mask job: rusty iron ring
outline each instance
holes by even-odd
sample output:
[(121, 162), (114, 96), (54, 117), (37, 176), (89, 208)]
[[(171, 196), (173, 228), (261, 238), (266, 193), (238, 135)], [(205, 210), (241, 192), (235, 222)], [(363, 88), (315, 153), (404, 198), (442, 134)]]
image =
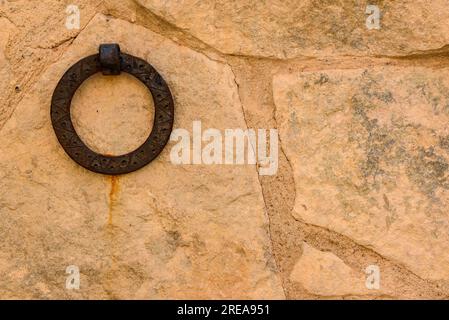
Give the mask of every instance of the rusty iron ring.
[[(76, 163), (93, 172), (110, 175), (117, 175), (129, 173), (144, 167), (156, 158), (162, 151), (168, 142), (173, 127), (174, 117), (174, 102), (169, 87), (159, 73), (146, 61), (128, 54), (121, 53), (119, 45), (115, 44), (100, 45), (100, 53), (86, 57), (70, 67), (60, 80), (53, 94), (51, 106), (51, 118), (53, 127), (59, 142), (65, 151)], [(145, 142), (136, 150), (124, 155), (116, 156), (110, 156), (97, 153), (91, 150), (81, 139), (76, 132), (72, 122), (70, 110), (73, 96), (82, 83), (97, 72), (101, 72), (105, 75), (117, 75), (123, 72), (131, 74), (143, 83), (150, 91), (154, 101), (155, 111), (153, 128), (151, 133)]]

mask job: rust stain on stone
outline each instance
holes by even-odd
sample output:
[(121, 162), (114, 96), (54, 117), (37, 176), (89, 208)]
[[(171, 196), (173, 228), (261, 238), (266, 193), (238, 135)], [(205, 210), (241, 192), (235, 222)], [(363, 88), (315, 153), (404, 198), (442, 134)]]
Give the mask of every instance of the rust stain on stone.
[(119, 190), (119, 180), (118, 176), (112, 176), (110, 177), (111, 183), (111, 187), (109, 195), (109, 206), (108, 225), (112, 227), (113, 221), (113, 212), (115, 204)]

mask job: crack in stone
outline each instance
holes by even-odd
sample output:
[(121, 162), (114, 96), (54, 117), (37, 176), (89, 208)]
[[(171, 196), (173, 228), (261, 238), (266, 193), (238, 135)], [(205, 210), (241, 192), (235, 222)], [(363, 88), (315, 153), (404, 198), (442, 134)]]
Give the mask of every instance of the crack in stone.
[[(264, 204), (264, 212), (268, 221), (268, 235), (270, 242), (270, 254), (275, 262), (277, 271), (279, 275), (281, 281), (280, 282), (285, 298), (289, 297), (288, 296), (282, 277), (281, 270), (277, 260), (274, 253), (274, 244), (272, 236), (272, 232), (271, 228), (270, 217), (268, 213), (268, 208), (260, 177), (258, 168), (257, 163), (255, 167), (258, 181), (260, 188), (261, 193)], [(240, 86), (237, 80), (236, 75), (231, 65), (227, 63), (227, 65), (231, 71), (233, 75), (233, 79), (235, 84), (237, 88), (237, 94), (241, 108), (242, 114), (245, 124), (248, 129), (250, 128), (248, 122), (245, 112), (244, 106), (240, 96)], [(255, 147), (252, 144), (251, 147)], [(255, 152), (254, 148), (252, 152)], [(251, 145), (249, 143), (248, 147)]]
[[(249, 128), (244, 106), (241, 99), (241, 89), (234, 71), (231, 65), (226, 62), (214, 59), (205, 51), (209, 51), (226, 60), (227, 57), (234, 57), (238, 59), (249, 60), (260, 60), (269, 64), (269, 68), (274, 69), (274, 63), (280, 61), (286, 63), (297, 61), (313, 60), (319, 62), (326, 58), (324, 57), (309, 57), (303, 56), (290, 59), (284, 59), (234, 54), (227, 54), (220, 51), (167, 21), (147, 8), (143, 7), (140, 3), (134, 1), (140, 7), (152, 15), (162, 23), (165, 24), (161, 27), (169, 27), (171, 32), (176, 32), (189, 39), (179, 39), (165, 33), (138, 22), (130, 21), (129, 22), (140, 26), (167, 38), (179, 45), (184, 46), (204, 55), (210, 60), (227, 65), (235, 77), (233, 79), (237, 87), (238, 97), (241, 107), (245, 124)], [(386, 258), (375, 251), (356, 242), (352, 239), (344, 235), (324, 227), (308, 223), (296, 218), (290, 211), (290, 216), (301, 226), (305, 235), (305, 239), (309, 238), (315, 241), (319, 238), (329, 242), (333, 241), (331, 236), (342, 237), (352, 245), (363, 251), (368, 251), (383, 260), (399, 268), (402, 272), (406, 273), (406, 278), (414, 277), (422, 281), (431, 286), (435, 286), (433, 282), (421, 278), (401, 264)], [(366, 57), (373, 58), (373, 61), (386, 58), (391, 59), (411, 60), (432, 58), (438, 56), (444, 56), (449, 54), (449, 44), (437, 49), (422, 51), (413, 54), (401, 56), (360, 56), (344, 55), (331, 57), (336, 59), (345, 58), (361, 58)], [(283, 278), (283, 271), (273, 249), (274, 245), (272, 230), (272, 224), (266, 197), (264, 190), (264, 185), (267, 184), (266, 188), (270, 189), (269, 183), (264, 183), (258, 173), (258, 167), (256, 166), (259, 184), (261, 188), (265, 211), (268, 219), (268, 233), (271, 245), (271, 253), (274, 257), (278, 271), (281, 277), (281, 282), (285, 297), (289, 298)], [(57, 60), (67, 52), (76, 39), (89, 25), (94, 18), (101, 13), (97, 12), (91, 18), (85, 26), (81, 29), (77, 35), (64, 40), (54, 46), (48, 48), (38, 47), (45, 50), (58, 48), (65, 45), (68, 45), (59, 56)], [(281, 155), (285, 158), (289, 168), (287, 174), (291, 175), (294, 179), (292, 163), (284, 151), (283, 142), (279, 136)], [(336, 297), (345, 299), (357, 297), (374, 298), (397, 298), (389, 295), (345, 295)], [(273, 103), (273, 110), (272, 119), (278, 128), (277, 109), (276, 103)], [(315, 229), (319, 232), (331, 233), (329, 235), (323, 235), (317, 236), (315, 230), (305, 230), (308, 228)], [(0, 132), (6, 123), (14, 113), (15, 108), (0, 128)], [(345, 251), (351, 250), (346, 244), (340, 248)], [(26, 83), (31, 83), (35, 78), (36, 72)], [(26, 89), (23, 95), (17, 104), (20, 104), (27, 91)], [(44, 70), (50, 68), (55, 62), (51, 62)], [(294, 201), (297, 196), (297, 191), (294, 187)], [(334, 251), (330, 251), (341, 258), (346, 262), (340, 255)], [(323, 246), (314, 245), (312, 247), (323, 248)], [(104, 4), (103, 0), (97, 8)], [(115, 19), (121, 19), (112, 15)], [(5, 17), (13, 24), (9, 18)], [(271, 95), (273, 98), (273, 91)]]
[[(298, 218), (292, 214), (290, 215), (295, 221), (301, 225), (301, 229), (305, 234), (305, 242), (309, 244), (313, 247), (319, 250), (323, 250), (322, 246), (317, 246), (312, 244), (307, 241), (307, 238), (314, 238), (314, 242), (320, 242), (316, 240), (317, 236), (314, 231), (306, 229), (308, 228), (317, 229), (321, 232), (329, 233), (331, 235), (320, 234), (319, 239), (331, 242), (333, 237), (340, 237), (354, 246), (358, 247), (360, 250), (369, 252), (374, 255), (400, 269), (406, 277), (414, 277), (432, 287), (437, 291), (440, 291), (433, 281), (422, 278), (399, 262), (386, 258), (376, 251), (372, 249), (357, 243), (354, 239), (350, 238), (343, 234), (337, 232), (328, 228), (310, 223)], [(351, 265), (346, 258), (332, 250), (331, 251), (327, 250), (342, 259), (347, 264)], [(350, 250), (350, 248), (343, 246), (343, 242), (341, 240), (338, 244), (340, 245), (342, 250), (346, 251)], [(290, 170), (292, 170), (291, 162), (287, 155), (284, 153), (286, 159), (290, 166)], [(281, 137), (279, 137), (281, 148), (283, 143)], [(277, 110), (276, 102), (273, 107)], [(295, 187), (295, 197), (297, 196)], [(275, 119), (276, 123), (278, 123), (276, 117)]]
[(64, 51), (60, 53), (56, 59), (48, 64), (47, 66), (40, 69), (34, 72), (32, 76), (28, 78), (22, 91), (22, 95), (18, 101), (11, 101), (11, 93), (7, 99), (8, 107), (11, 106), (11, 103), (14, 102), (16, 106), (11, 110), (9, 115), (5, 118), (0, 126), (0, 132), (2, 131), (6, 124), (13, 116), (17, 107), (22, 101), (28, 92), (31, 86), (26, 86), (31, 83), (34, 84), (37, 76), (42, 74), (46, 72), (55, 62), (59, 61), (61, 57), (65, 54), (76, 39), (90, 24), (95, 17), (102, 13), (95, 13), (83, 27), (78, 33), (77, 35), (66, 40), (54, 47), (46, 49), (47, 48), (38, 48), (44, 50), (52, 50), (61, 46), (67, 44), (67, 46)]

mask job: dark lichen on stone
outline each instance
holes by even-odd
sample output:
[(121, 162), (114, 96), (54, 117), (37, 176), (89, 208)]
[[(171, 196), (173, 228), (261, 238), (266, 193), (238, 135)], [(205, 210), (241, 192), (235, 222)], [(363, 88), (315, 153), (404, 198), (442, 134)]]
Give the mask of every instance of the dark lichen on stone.
[(420, 147), (417, 154), (411, 157), (409, 161), (409, 165), (407, 167), (407, 174), (411, 181), (415, 183), (421, 191), (431, 198), (435, 200), (435, 193), (438, 188), (449, 189), (448, 173), (449, 165), (445, 157), (436, 153), (434, 147), (425, 148)]

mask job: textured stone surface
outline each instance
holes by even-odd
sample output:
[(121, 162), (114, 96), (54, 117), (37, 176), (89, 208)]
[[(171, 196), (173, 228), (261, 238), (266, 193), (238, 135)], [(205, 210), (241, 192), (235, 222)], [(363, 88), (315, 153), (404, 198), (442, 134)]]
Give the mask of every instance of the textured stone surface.
[[(67, 1), (0, 1), (0, 235), (0, 298), (149, 298), (390, 299), (449, 298), (448, 238), (448, 144), (448, 14), (446, 1), (376, 1), (382, 12), (381, 29), (368, 31), (365, 25), (365, 1), (263, 1), (79, 0), (80, 29), (68, 30), (65, 26)], [(173, 165), (169, 158), (172, 142), (152, 164), (132, 174), (110, 178), (87, 171), (70, 160), (56, 140), (49, 117), (51, 95), (60, 77), (74, 62), (97, 51), (100, 42), (119, 42), (125, 52), (147, 59), (169, 83), (175, 100), (175, 127), (192, 131), (192, 121), (201, 119), (203, 128), (278, 128), (280, 132), (279, 168), (275, 176), (258, 176), (256, 166)], [(74, 97), (72, 115), (78, 132), (91, 147), (104, 153), (117, 154), (132, 150), (148, 136), (154, 111), (147, 90), (127, 75), (109, 78), (96, 76), (86, 82)], [(366, 290), (364, 270), (370, 265), (377, 265), (381, 273), (381, 290)], [(65, 290), (68, 265), (78, 265), (81, 273), (81, 290)]]
[(281, 132), (282, 145), (293, 167), (297, 196), (293, 214), (306, 221), (347, 235), (362, 245), (371, 247), (383, 255), (399, 261), (424, 279), (449, 280), (448, 227), (446, 205), (449, 199), (448, 160), (447, 138), (448, 134), (449, 105), (447, 69), (381, 67), (370, 69), (341, 70), (278, 75), (273, 80), (274, 96), (277, 109), (276, 115)]
[[(11, 82), (9, 85), (3, 84), (6, 88), (2, 95), (8, 97), (8, 101), (0, 106), (0, 128), (11, 115), (17, 104), (23, 97), (24, 93), (33, 85), (33, 81), (48, 65), (57, 60), (65, 49), (71, 44), (73, 40), (92, 18), (98, 5), (102, 1), (92, 0), (83, 0), (76, 2), (82, 13), (80, 17), (80, 30), (74, 29), (69, 31), (65, 26), (67, 5), (62, 1), (45, 0), (39, 1), (5, 1), (0, 4), (0, 17), (2, 25), (2, 38), (5, 33), (13, 34), (6, 45), (4, 52), (6, 59), (10, 65), (9, 77)], [(3, 63), (0, 67), (3, 69)]]
[(130, 75), (123, 73), (118, 77), (110, 77), (97, 74), (83, 83), (76, 93), (72, 101), (71, 114), (75, 129), (81, 138), (92, 150), (104, 154), (121, 155), (136, 150), (147, 138), (151, 132), (154, 118), (154, 105), (151, 94), (147, 88), (139, 81)]
[(368, 290), (365, 286), (365, 276), (361, 270), (353, 270), (348, 266), (338, 257), (331, 253), (317, 250), (303, 242), (303, 252), (301, 257), (295, 265), (290, 275), (292, 281), (301, 283), (309, 292), (322, 296), (329, 296), (366, 294)]
[[(95, 52), (99, 42), (116, 41), (131, 54), (145, 58), (153, 64), (167, 80), (175, 97), (177, 112), (176, 127), (190, 128), (193, 120), (201, 120), (206, 127), (245, 127), (232, 71), (228, 66), (210, 60), (201, 54), (179, 46), (143, 28), (99, 15), (85, 29), (57, 63), (52, 64), (18, 106), (13, 115), (1, 131), (0, 140), (3, 150), (0, 163), (1, 183), (0, 193), (2, 246), (0, 267), (3, 275), (0, 284), (3, 297), (47, 298), (68, 296), (90, 298), (231, 298), (283, 298), (283, 293), (271, 255), (267, 221), (255, 167), (176, 167), (169, 162), (167, 149), (158, 161), (140, 171), (126, 176), (109, 178), (86, 171), (68, 158), (59, 145), (52, 130), (49, 118), (49, 106), (52, 91), (64, 71), (81, 57)], [(82, 290), (72, 293), (65, 289), (65, 267), (72, 264), (80, 267)], [(114, 98), (121, 91), (112, 93), (110, 102), (118, 102)], [(137, 97), (133, 100), (143, 105), (147, 102)], [(115, 30), (114, 36), (107, 36), (109, 28)], [(95, 117), (95, 113), (80, 114), (89, 118)], [(87, 93), (80, 92), (79, 104), (83, 98)], [(99, 102), (97, 97), (90, 102)]]
[(15, 30), (14, 25), (5, 18), (0, 18), (0, 80), (0, 118), (4, 116), (8, 109), (6, 106), (10, 92), (11, 70), (9, 62), (5, 56), (5, 52), (7, 44), (12, 34)]
[(182, 1), (172, 0), (165, 1), (143, 0), (135, 0), (154, 13), (220, 51), (229, 54), (284, 58), (303, 56), (346, 55), (404, 55), (423, 50), (438, 49), (446, 45), (449, 39), (449, 14), (446, 1), (442, 0), (431, 1), (427, 0), (412, 1), (408, 0), (394, 1), (377, 1), (369, 4), (377, 4), (382, 11), (381, 30), (367, 30), (366, 25), (367, 14), (365, 14), (367, 2), (347, 0), (338, 1), (328, 0), (307, 0), (301, 1), (269, 0), (265, 1), (239, 0), (220, 1), (210, 0), (203, 1), (191, 0)]

